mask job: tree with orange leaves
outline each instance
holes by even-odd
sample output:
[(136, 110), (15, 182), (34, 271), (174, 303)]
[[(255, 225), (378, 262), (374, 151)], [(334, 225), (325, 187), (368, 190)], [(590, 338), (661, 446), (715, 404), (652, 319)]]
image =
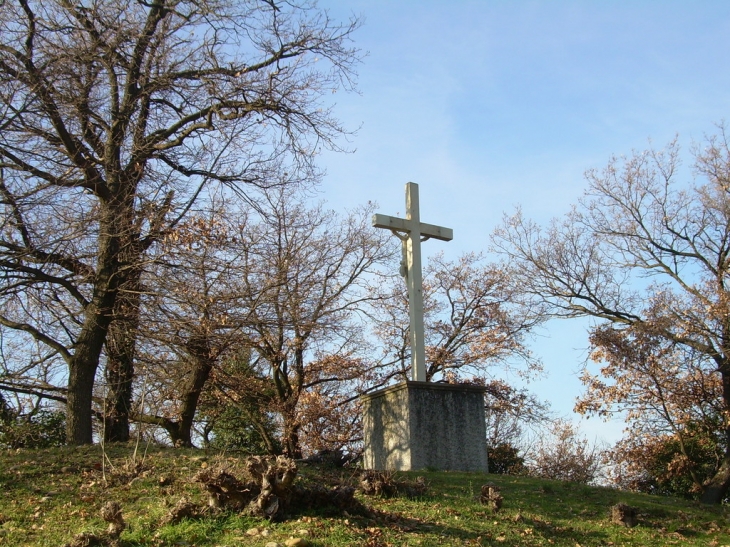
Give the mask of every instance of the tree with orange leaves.
[[(510, 266), (512, 279), (546, 314), (559, 317), (592, 317), (602, 322), (594, 337), (595, 349), (606, 352), (608, 382), (587, 377), (589, 396), (580, 408), (604, 410), (617, 404), (638, 414), (651, 405), (659, 405), (651, 416), (667, 424), (670, 414), (676, 429), (682, 422), (679, 411), (690, 398), (692, 413), (716, 407), (717, 428), (722, 454), (712, 475), (701, 481), (702, 501), (719, 504), (730, 487), (730, 294), (727, 285), (730, 280), (730, 148), (724, 126), (717, 136), (710, 137), (705, 146), (694, 150), (694, 167), (701, 180), (694, 184), (679, 183), (680, 154), (676, 141), (662, 151), (651, 150), (633, 155), (623, 160), (613, 159), (603, 171), (591, 170), (586, 174), (590, 185), (583, 199), (562, 219), (554, 219), (545, 230), (519, 213), (507, 218), (494, 235), (494, 245), (504, 254)], [(678, 370), (677, 389), (668, 390), (667, 370)], [(695, 395), (703, 397), (698, 406)], [(641, 395), (649, 387), (651, 395)], [(663, 396), (655, 397), (661, 387)], [(624, 338), (617, 345), (616, 336)]]
[(721, 378), (712, 362), (702, 354), (667, 339), (650, 324), (637, 324), (621, 330), (605, 324), (593, 329), (590, 336), (592, 350), (590, 358), (601, 366), (597, 374), (584, 367), (581, 379), (587, 389), (577, 402), (576, 412), (601, 416), (620, 415), (629, 424), (622, 439), (611, 454), (615, 481), (620, 486), (644, 491), (691, 495), (701, 494), (705, 484), (720, 470), (726, 443), (722, 435), (723, 405)]

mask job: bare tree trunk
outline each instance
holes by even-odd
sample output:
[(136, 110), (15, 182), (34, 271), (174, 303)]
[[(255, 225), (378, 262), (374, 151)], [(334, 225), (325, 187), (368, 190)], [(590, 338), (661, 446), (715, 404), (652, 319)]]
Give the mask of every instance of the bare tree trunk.
[(727, 449), (719, 469), (711, 479), (706, 483), (705, 488), (700, 499), (702, 503), (709, 504), (720, 504), (726, 496), (727, 491), (730, 487), (730, 450)]
[(287, 432), (284, 444), (286, 448), (285, 447), (285, 452), (288, 457), (294, 459), (298, 459), (302, 458), (302, 452), (298, 432), (298, 427), (294, 428), (290, 428)]
[(186, 345), (188, 351), (192, 361), (191, 377), (181, 397), (182, 407), (180, 414), (180, 419), (177, 423), (176, 431), (168, 430), (175, 445), (189, 447), (193, 446), (191, 432), (202, 391), (209, 378), (214, 365), (214, 360), (211, 355), (210, 341), (204, 336), (193, 335)]
[(249, 418), (252, 423), (260, 435), (263, 441), (266, 448), (267, 453), (271, 455), (280, 455), (282, 451), (277, 445), (277, 444), (265, 426), (256, 420), (249, 413)]
[(171, 443), (177, 447), (192, 447), (192, 429), (203, 389), (208, 381), (216, 361), (215, 356), (211, 353), (209, 341), (204, 335), (192, 335), (185, 345), (190, 359), (190, 364), (185, 373), (186, 377), (181, 381), (179, 391), (180, 411), (177, 419), (133, 412), (130, 417), (134, 421), (152, 424), (163, 428), (168, 433)]
[(130, 218), (129, 211), (118, 203), (123, 201), (103, 204), (101, 213), (99, 246), (93, 298), (84, 311), (84, 324), (74, 346), (74, 352), (68, 363), (69, 369), (66, 434), (68, 444), (77, 445), (93, 443), (92, 420), (92, 399), (95, 378), (102, 350), (105, 343), (117, 296), (120, 279), (120, 235), (126, 219)]
[(139, 308), (140, 302), (139, 283), (140, 271), (135, 271), (123, 290), (117, 297), (113, 320), (110, 325), (106, 343), (107, 356), (106, 371), (107, 390), (104, 423), (104, 438), (106, 442), (127, 442), (130, 436), (129, 417), (131, 409), (135, 351), (139, 321)]
[(96, 369), (89, 360), (82, 362), (75, 356), (73, 362), (69, 367), (68, 394), (66, 412), (66, 442), (71, 445), (91, 444), (93, 442), (91, 409), (94, 380)]
[(282, 443), (285, 455), (292, 459), (298, 459), (302, 457), (302, 452), (299, 437), (299, 432), (300, 426), (296, 421), (296, 401), (287, 401), (282, 415), (284, 422), (284, 429)]
[[(125, 442), (129, 440), (129, 415), (132, 398), (132, 383), (134, 375), (133, 353), (135, 340), (133, 333), (124, 333), (119, 331), (127, 328), (125, 324), (119, 324), (115, 321), (111, 326), (107, 342), (107, 362), (105, 371), (107, 386), (104, 420), (104, 441), (109, 442)], [(117, 348), (112, 350), (112, 345)]]
[(75, 351), (69, 365), (68, 392), (66, 414), (66, 431), (67, 443), (73, 445), (91, 444), (93, 440), (92, 431), (92, 401), (94, 382), (100, 356), (105, 339), (109, 323), (109, 314), (101, 312), (88, 316), (80, 336), (75, 346)]
[[(712, 478), (705, 483), (705, 487), (701, 497), (702, 503), (711, 504), (721, 504), (727, 493), (730, 486), (730, 427), (726, 427), (724, 431), (725, 443), (725, 453), (718, 470)], [(721, 375), (723, 390), (723, 400), (726, 411), (730, 409), (730, 364), (727, 359), (719, 358), (718, 363), (718, 368)], [(725, 325), (723, 342), (727, 348), (730, 339), (730, 325)]]

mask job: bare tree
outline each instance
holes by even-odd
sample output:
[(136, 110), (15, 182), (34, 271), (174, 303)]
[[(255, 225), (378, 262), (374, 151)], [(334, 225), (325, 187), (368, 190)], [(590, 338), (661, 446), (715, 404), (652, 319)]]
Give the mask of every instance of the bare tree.
[[(702, 180), (694, 185), (678, 185), (679, 150), (675, 142), (662, 151), (636, 153), (622, 162), (614, 158), (603, 171), (588, 171), (589, 190), (576, 207), (561, 220), (555, 220), (544, 230), (518, 213), (506, 220), (493, 239), (508, 259), (515, 283), (519, 285), (552, 315), (563, 317), (593, 317), (613, 324), (615, 329), (642, 329), (676, 346), (682, 346), (712, 362), (721, 387), (723, 414), (730, 412), (730, 302), (727, 285), (730, 268), (730, 150), (723, 127), (719, 135), (709, 139), (706, 147), (695, 150), (695, 170)], [(725, 439), (725, 453), (715, 475), (704, 484), (703, 501), (719, 504), (730, 484), (730, 423), (725, 420), (720, 430)]]
[(273, 382), (276, 395), (275, 409), (283, 418), (282, 448), (292, 457), (301, 457), (299, 434), (302, 424), (299, 406), (302, 395), (309, 391), (322, 392), (324, 384), (353, 380), (363, 373), (358, 360), (349, 358), (364, 347), (363, 327), (357, 316), (371, 297), (366, 288), (371, 275), (375, 275), (384, 262), (391, 260), (398, 254), (392, 239), (370, 226), (373, 204), (349, 213), (343, 218), (319, 206), (310, 208), (286, 191), (270, 194), (270, 202), (259, 222), (237, 236), (241, 265), (238, 285), (235, 289), (240, 308), (247, 311), (243, 341), (261, 360)]
[[(356, 313), (369, 297), (366, 277), (394, 255), (392, 242), (367, 224), (372, 206), (348, 213), (350, 218), (341, 218), (317, 205), (313, 207), (289, 190), (270, 190), (269, 201), (246, 214), (223, 198), (204, 211), (195, 211), (168, 233), (156, 247), (155, 260), (144, 274), (141, 312), (139, 316), (136, 395), (131, 418), (163, 428), (175, 444), (190, 445), (199, 402), (205, 396), (206, 416), (215, 418), (217, 399), (223, 407), (236, 407), (252, 421), (270, 451), (278, 447), (265, 416), (281, 415), (283, 446), (292, 453), (299, 453), (298, 431), (303, 425), (313, 451), (351, 437), (325, 421), (335, 416), (344, 425), (344, 409), (352, 407), (352, 389), (368, 380), (368, 361), (356, 355), (365, 345)], [(330, 441), (312, 439), (327, 430)], [(245, 367), (238, 357), (249, 354)]]
[(70, 444), (92, 442), (91, 405), (96, 373), (113, 318), (119, 318), (119, 336), (109, 343), (108, 379), (118, 392), (112, 399), (126, 401), (135, 326), (135, 296), (118, 301), (121, 294), (134, 295), (144, 263), (143, 256), (186, 212), (208, 184), (226, 184), (245, 194), (246, 188), (290, 184), (318, 177), (313, 160), (321, 147), (336, 147), (334, 140), (343, 131), (320, 98), (335, 87), (349, 87), (357, 52), (347, 45), (357, 21), (339, 25), (308, 3), (246, 0), (155, 0), (148, 2), (97, 0), (83, 5), (60, 0), (4, 2), (0, 13), (0, 203), (1, 325), (40, 343), (45, 349), (35, 356), (38, 361), (61, 360), (67, 367), (67, 433)]
[(207, 211), (196, 211), (169, 232), (160, 244), (155, 264), (149, 267), (143, 279), (145, 289), (136, 335), (138, 340), (137, 365), (140, 378), (137, 384), (137, 399), (132, 416), (134, 420), (160, 426), (168, 432), (173, 445), (192, 446), (192, 429), (201, 396), (213, 371), (230, 352), (240, 348), (242, 317), (248, 312), (238, 309), (230, 288), (238, 273), (230, 245), (236, 230), (246, 230), (246, 216), (243, 212), (235, 222), (223, 204), (213, 203)]

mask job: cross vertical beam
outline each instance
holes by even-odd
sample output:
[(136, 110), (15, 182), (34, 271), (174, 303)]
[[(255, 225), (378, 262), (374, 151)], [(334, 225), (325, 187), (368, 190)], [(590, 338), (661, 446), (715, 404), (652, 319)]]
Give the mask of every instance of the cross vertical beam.
[(403, 241), (405, 252), (406, 280), (408, 291), (410, 326), (409, 330), (411, 349), (411, 374), (414, 381), (427, 381), (425, 362), (425, 343), (423, 313), (423, 298), (421, 252), (421, 242), (431, 238), (447, 241), (453, 240), (453, 233), (451, 229), (420, 222), (419, 199), (418, 185), (409, 181), (406, 185), (406, 219), (378, 214), (373, 215), (373, 226), (390, 230)]
[(423, 311), (423, 298), (421, 252), (421, 236), (418, 185), (408, 182), (406, 186), (406, 220), (410, 221), (410, 229), (409, 236), (406, 242), (406, 257), (407, 273), (406, 280), (409, 298), (410, 339), (412, 356), (412, 377), (414, 381), (426, 381), (425, 354), (425, 341)]

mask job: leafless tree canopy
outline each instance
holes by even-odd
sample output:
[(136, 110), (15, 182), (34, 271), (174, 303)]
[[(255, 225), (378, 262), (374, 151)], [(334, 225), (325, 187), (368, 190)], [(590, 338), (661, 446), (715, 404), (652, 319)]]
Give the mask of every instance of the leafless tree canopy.
[(0, 197), (2, 204), (0, 247), (0, 325), (15, 333), (22, 350), (3, 380), (19, 382), (26, 367), (63, 361), (65, 368), (69, 442), (91, 442), (91, 399), (96, 372), (120, 295), (136, 289), (147, 251), (180, 220), (209, 185), (224, 183), (246, 198), (251, 188), (312, 181), (318, 174), (313, 160), (322, 147), (337, 148), (336, 138), (343, 132), (322, 98), (338, 87), (350, 88), (357, 54), (348, 40), (358, 21), (338, 25), (309, 3), (267, 1), (103, 0), (73, 3), (62, 0), (4, 2), (0, 11)]

